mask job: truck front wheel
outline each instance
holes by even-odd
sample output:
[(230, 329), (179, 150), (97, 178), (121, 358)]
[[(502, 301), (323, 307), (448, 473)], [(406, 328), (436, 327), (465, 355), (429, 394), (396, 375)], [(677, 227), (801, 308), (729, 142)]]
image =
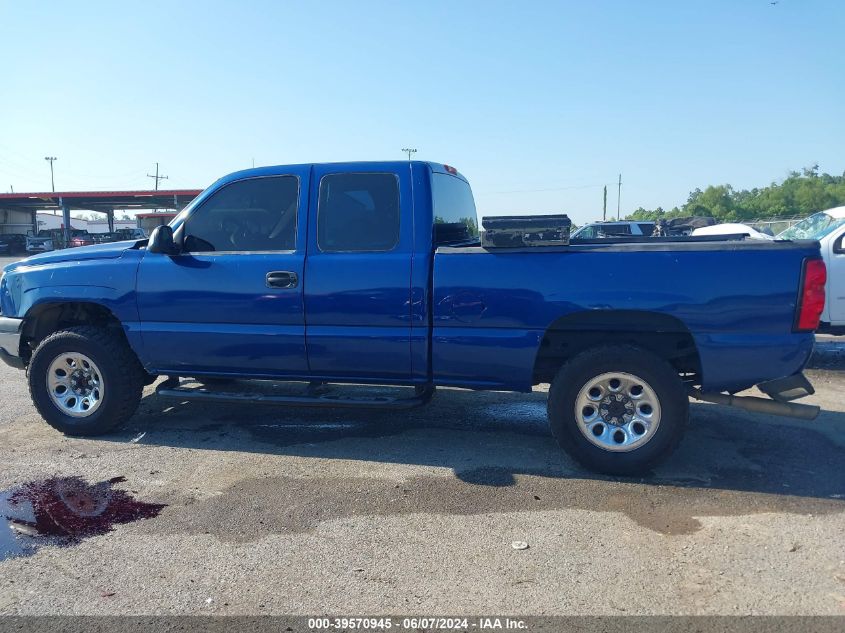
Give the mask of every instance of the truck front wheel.
[(589, 469), (613, 475), (634, 475), (646, 472), (669, 455), (678, 445), (688, 422), (689, 401), (677, 371), (665, 360), (644, 349), (622, 345), (597, 348), (579, 354), (561, 368), (552, 383), (549, 394), (548, 411), (551, 430), (561, 446), (580, 463)]
[(78, 326), (56, 332), (43, 340), (32, 355), (27, 374), (31, 397), (38, 411), (48, 424), (67, 435), (88, 436), (103, 434), (122, 424), (134, 414), (141, 398), (145, 373), (120, 332), (89, 326)]

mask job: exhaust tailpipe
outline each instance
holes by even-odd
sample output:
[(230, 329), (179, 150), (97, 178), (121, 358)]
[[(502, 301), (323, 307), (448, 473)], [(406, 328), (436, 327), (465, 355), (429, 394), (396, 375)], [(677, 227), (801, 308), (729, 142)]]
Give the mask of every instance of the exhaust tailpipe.
[(720, 393), (702, 393), (698, 388), (690, 387), (688, 391), (689, 396), (697, 400), (735, 407), (752, 412), (773, 415), (796, 418), (809, 421), (816, 419), (820, 412), (820, 406), (802, 404), (791, 402), (779, 402), (768, 399), (750, 396), (737, 396)]

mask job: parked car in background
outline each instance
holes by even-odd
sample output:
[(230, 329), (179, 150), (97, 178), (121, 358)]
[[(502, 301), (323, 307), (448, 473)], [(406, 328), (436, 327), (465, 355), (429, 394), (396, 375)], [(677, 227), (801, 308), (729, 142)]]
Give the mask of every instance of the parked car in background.
[(34, 235), (28, 235), (26, 239), (26, 252), (32, 254), (37, 253), (48, 252), (54, 250), (59, 242), (59, 236), (60, 230), (48, 229), (42, 229)]
[(826, 288), (827, 299), (821, 318), (820, 330), (838, 334), (845, 334), (845, 205), (816, 213), (778, 234), (777, 240), (817, 240), (821, 246), (821, 254), (827, 266), (828, 274)]
[(76, 247), (87, 246), (95, 244), (95, 240), (92, 234), (91, 234), (86, 230), (72, 230), (68, 247)]
[(122, 240), (143, 239), (148, 238), (144, 231), (140, 228), (132, 228), (130, 229), (118, 229), (114, 232), (118, 235), (118, 241)]
[(27, 236), (23, 234), (2, 234), (0, 237), (0, 253), (7, 254), (14, 254), (21, 253), (26, 251), (26, 240)]
[(625, 221), (618, 221), (616, 222), (598, 222), (585, 225), (573, 232), (571, 236), (571, 240), (598, 239), (612, 237), (637, 236), (651, 236), (654, 230), (655, 223), (648, 221), (639, 222)]
[(694, 236), (708, 236), (731, 235), (747, 235), (750, 239), (767, 240), (772, 240), (776, 239), (772, 236), (757, 230), (752, 227), (745, 224), (737, 223), (723, 223), (694, 229), (691, 234)]
[(120, 241), (123, 239), (119, 233), (115, 232), (108, 232), (104, 233), (96, 233), (92, 234), (92, 239), (95, 244), (108, 243)]
[(699, 228), (711, 226), (717, 224), (715, 218), (708, 216), (683, 216), (667, 219), (663, 218), (659, 219), (655, 222), (655, 228), (652, 235), (656, 237), (674, 237), (691, 235), (694, 230)]
[(26, 251), (31, 254), (47, 252), (69, 247), (78, 247), (92, 245), (95, 243), (93, 236), (87, 230), (81, 229), (72, 229), (70, 235), (70, 242), (65, 244), (64, 229), (42, 229), (35, 235), (28, 235), (26, 239)]

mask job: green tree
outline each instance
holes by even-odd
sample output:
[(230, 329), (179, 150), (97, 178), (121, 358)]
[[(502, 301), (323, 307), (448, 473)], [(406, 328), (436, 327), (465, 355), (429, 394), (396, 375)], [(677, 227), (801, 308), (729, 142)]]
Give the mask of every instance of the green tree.
[(687, 200), (682, 206), (666, 211), (661, 207), (651, 210), (640, 207), (626, 217), (631, 220), (647, 220), (668, 219), (681, 216), (711, 216), (722, 222), (739, 222), (801, 216), (806, 216), (817, 211), (845, 204), (845, 173), (839, 176), (819, 172), (819, 166), (814, 164), (797, 171), (792, 171), (782, 183), (772, 182), (769, 186), (747, 190), (736, 190), (729, 184), (707, 186), (704, 190), (698, 188), (691, 192)]

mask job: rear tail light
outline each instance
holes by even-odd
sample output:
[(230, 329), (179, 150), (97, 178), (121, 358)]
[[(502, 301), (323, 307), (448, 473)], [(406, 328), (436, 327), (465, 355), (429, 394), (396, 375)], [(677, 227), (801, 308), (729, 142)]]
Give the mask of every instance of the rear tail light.
[(822, 259), (805, 259), (803, 268), (796, 315), (795, 330), (805, 332), (813, 331), (818, 328), (825, 303), (826, 268)]

